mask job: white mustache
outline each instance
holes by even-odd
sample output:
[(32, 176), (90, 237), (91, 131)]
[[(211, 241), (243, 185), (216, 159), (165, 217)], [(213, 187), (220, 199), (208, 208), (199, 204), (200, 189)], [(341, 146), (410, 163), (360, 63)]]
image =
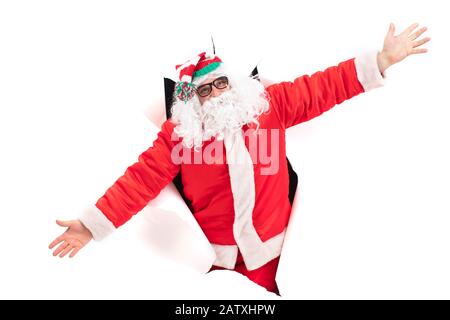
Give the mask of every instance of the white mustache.
[(176, 103), (173, 108), (173, 117), (177, 124), (175, 131), (178, 136), (183, 138), (183, 142), (188, 149), (193, 146), (198, 147), (205, 141), (214, 137), (221, 141), (225, 132), (239, 130), (245, 124), (251, 122), (258, 125), (257, 119), (259, 115), (268, 110), (269, 105), (268, 101), (262, 94), (264, 88), (255, 80), (245, 77), (237, 77), (235, 85), (228, 90), (221, 92), (221, 94), (215, 97), (211, 97), (201, 104), (198, 98), (193, 100), (192, 104), (187, 108), (183, 102)]
[(218, 97), (213, 97), (204, 102), (202, 106), (202, 109), (207, 109), (220, 106), (222, 105), (231, 104), (235, 102), (234, 96), (232, 90), (221, 93)]

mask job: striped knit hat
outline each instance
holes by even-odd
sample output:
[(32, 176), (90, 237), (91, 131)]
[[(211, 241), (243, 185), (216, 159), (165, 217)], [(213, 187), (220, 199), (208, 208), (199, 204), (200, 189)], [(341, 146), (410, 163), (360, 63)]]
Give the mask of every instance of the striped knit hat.
[(195, 95), (195, 86), (201, 83), (210, 75), (214, 73), (224, 73), (223, 64), (220, 58), (213, 54), (208, 54), (203, 52), (182, 64), (176, 66), (176, 69), (179, 79), (175, 87), (176, 96), (181, 100), (185, 102), (189, 101)]

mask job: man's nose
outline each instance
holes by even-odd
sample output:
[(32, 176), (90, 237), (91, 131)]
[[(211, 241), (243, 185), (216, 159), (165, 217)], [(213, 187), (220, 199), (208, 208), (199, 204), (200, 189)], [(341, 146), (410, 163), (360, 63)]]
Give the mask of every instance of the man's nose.
[(213, 86), (212, 88), (211, 97), (216, 97), (220, 95), (221, 94), (221, 90), (216, 88), (216, 87)]

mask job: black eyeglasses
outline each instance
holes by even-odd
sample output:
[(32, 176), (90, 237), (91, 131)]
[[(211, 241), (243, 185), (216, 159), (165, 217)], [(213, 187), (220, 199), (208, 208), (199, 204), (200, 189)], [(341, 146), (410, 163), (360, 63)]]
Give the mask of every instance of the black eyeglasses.
[(227, 87), (228, 85), (228, 78), (225, 76), (221, 76), (210, 83), (204, 84), (196, 88), (196, 90), (199, 96), (204, 97), (205, 97), (211, 94), (212, 90), (212, 86), (216, 87), (218, 89), (223, 89)]

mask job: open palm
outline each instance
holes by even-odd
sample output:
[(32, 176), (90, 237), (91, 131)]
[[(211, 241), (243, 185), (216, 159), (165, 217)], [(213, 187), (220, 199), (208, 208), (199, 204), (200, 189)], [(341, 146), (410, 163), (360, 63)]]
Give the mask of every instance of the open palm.
[(53, 249), (56, 245), (61, 244), (54, 250), (53, 255), (56, 256), (58, 255), (62, 258), (70, 252), (69, 258), (71, 258), (75, 256), (81, 248), (83, 248), (93, 237), (91, 233), (79, 220), (75, 220), (65, 221), (56, 220), (56, 223), (60, 226), (69, 228), (63, 233), (59, 236), (49, 245), (49, 249)]
[(427, 29), (425, 26), (416, 31), (415, 30), (419, 25), (418, 23), (414, 23), (406, 29), (399, 35), (395, 36), (395, 27), (393, 23), (391, 23), (387, 34), (384, 41), (383, 52), (385, 56), (388, 60), (390, 64), (394, 64), (400, 62), (408, 56), (413, 54), (417, 54), (426, 53), (427, 49), (419, 47), (426, 43), (431, 39), (428, 37), (418, 40), (417, 40)]

